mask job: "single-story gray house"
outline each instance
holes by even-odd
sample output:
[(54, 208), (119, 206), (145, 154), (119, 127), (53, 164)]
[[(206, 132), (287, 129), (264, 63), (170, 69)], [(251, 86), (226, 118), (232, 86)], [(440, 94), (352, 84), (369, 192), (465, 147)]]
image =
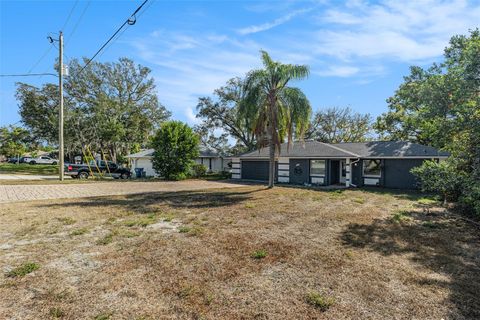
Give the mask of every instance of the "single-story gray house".
[[(276, 181), (281, 183), (302, 184), (331, 185), (342, 184), (348, 187), (373, 186), (378, 186), (390, 188), (413, 189), (417, 187), (415, 178), (409, 171), (414, 167), (420, 166), (424, 160), (431, 159), (439, 161), (447, 158), (449, 154), (435, 149), (435, 148), (414, 143), (399, 141), (376, 141), (353, 143), (342, 143), (332, 144), (315, 141), (306, 141), (304, 142), (296, 142), (287, 147), (287, 143), (282, 143), (276, 164)], [(262, 149), (246, 153), (232, 158), (232, 179), (240, 179), (264, 181), (268, 180), (269, 171), (268, 164), (269, 155), (267, 147)]]
[[(152, 161), (154, 149), (146, 149), (137, 153), (128, 155), (127, 158), (129, 159), (132, 176), (135, 176), (135, 169), (142, 168), (145, 173), (145, 177), (153, 177), (157, 175), (153, 168)], [(201, 149), (199, 157), (195, 161), (196, 163), (205, 165), (208, 172), (219, 172), (229, 170), (228, 165), (228, 160), (221, 156), (217, 153), (211, 150), (205, 149)]]

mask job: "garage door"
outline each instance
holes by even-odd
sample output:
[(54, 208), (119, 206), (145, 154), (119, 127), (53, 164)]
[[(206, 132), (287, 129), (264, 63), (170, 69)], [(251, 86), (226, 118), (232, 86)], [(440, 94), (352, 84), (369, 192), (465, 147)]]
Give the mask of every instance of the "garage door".
[(255, 180), (267, 181), (269, 174), (269, 166), (268, 168), (269, 162), (267, 161), (241, 161), (241, 175), (242, 179)]

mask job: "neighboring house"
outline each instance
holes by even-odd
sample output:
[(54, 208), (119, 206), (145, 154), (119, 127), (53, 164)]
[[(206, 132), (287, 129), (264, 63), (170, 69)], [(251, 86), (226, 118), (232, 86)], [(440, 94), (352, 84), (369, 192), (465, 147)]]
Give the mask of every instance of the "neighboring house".
[[(127, 158), (129, 159), (133, 176), (135, 176), (135, 168), (141, 168), (145, 171), (145, 176), (150, 177), (157, 176), (157, 175), (153, 168), (152, 161), (154, 149), (146, 149), (134, 154), (128, 155)], [(197, 163), (202, 164), (206, 166), (208, 172), (220, 172), (225, 170), (229, 170), (228, 165), (228, 160), (222, 157), (217, 153), (213, 151), (205, 149), (200, 149), (200, 156), (194, 161)]]
[[(417, 187), (415, 178), (409, 171), (414, 167), (420, 166), (424, 160), (430, 159), (438, 160), (447, 158), (450, 154), (438, 151), (434, 148), (413, 143), (400, 141), (376, 141), (356, 143), (346, 143), (330, 144), (314, 141), (306, 141), (304, 142), (296, 142), (288, 148), (287, 143), (282, 144), (276, 164), (276, 180), (281, 183), (302, 184), (333, 185), (340, 184), (357, 187), (364, 186), (380, 186), (390, 188), (412, 189)], [(268, 180), (268, 147), (240, 155), (232, 158), (232, 178), (264, 181)]]

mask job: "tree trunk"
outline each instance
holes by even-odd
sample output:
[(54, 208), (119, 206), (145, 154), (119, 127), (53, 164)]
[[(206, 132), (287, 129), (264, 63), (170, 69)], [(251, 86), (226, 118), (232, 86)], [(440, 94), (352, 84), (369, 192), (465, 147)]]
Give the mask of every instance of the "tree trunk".
[(275, 173), (275, 145), (273, 141), (273, 135), (272, 130), (270, 127), (269, 147), (269, 179), (268, 188), (272, 188), (274, 187)]

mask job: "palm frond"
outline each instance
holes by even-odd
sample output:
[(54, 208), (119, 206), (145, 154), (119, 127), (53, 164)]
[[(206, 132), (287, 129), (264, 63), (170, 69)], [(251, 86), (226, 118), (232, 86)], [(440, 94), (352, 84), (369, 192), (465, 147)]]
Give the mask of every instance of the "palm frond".
[(308, 128), (309, 122), (311, 115), (311, 108), (310, 103), (304, 93), (299, 88), (287, 87), (280, 92), (280, 99), (286, 110), (288, 122), (286, 125), (288, 143), (288, 147), (295, 137), (301, 140)]

